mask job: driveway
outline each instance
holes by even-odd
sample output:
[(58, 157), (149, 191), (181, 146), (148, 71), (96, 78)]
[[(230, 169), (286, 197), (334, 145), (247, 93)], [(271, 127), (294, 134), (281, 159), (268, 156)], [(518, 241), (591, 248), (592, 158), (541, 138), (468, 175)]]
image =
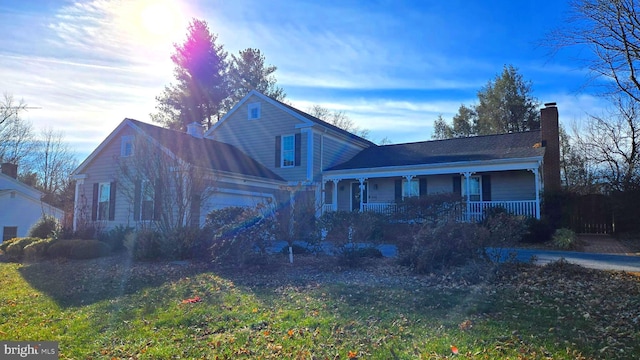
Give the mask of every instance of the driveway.
[(529, 262), (533, 260), (534, 263), (542, 265), (563, 259), (570, 263), (576, 264), (584, 267), (603, 270), (613, 270), (633, 272), (640, 272), (640, 256), (617, 255), (590, 253), (567, 251), (558, 251), (514, 248), (496, 249), (488, 248), (487, 252), (491, 254), (500, 255), (500, 261), (504, 261), (508, 260), (513, 256), (517, 261), (524, 262)]

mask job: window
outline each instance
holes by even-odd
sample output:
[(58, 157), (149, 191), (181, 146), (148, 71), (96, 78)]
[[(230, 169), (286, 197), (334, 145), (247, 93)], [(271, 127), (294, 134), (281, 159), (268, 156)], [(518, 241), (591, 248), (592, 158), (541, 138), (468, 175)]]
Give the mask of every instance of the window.
[(3, 235), (2, 240), (3, 242), (17, 237), (17, 229), (19, 229), (15, 226), (5, 226), (3, 229)]
[(154, 188), (149, 180), (144, 180), (141, 185), (141, 197), (140, 195), (141, 203), (141, 220), (154, 220)]
[[(469, 197), (471, 201), (481, 201), (481, 176), (471, 176), (469, 179)], [(466, 187), (467, 183), (466, 179), (462, 176), (461, 183), (462, 195), (465, 199), (467, 195), (467, 191)]]
[(110, 183), (100, 183), (98, 193), (98, 207), (97, 220), (107, 220), (109, 217), (110, 198), (111, 190)]
[(281, 167), (293, 167), (295, 164), (295, 135), (289, 135), (287, 136), (282, 136), (281, 141), (282, 141), (281, 146), (282, 151), (281, 152)]
[(133, 146), (134, 136), (123, 136), (121, 142), (121, 156), (124, 157), (128, 157), (133, 155)]
[(250, 120), (259, 119), (260, 117), (261, 108), (260, 103), (251, 103), (247, 105), (248, 113), (248, 120)]
[(403, 198), (414, 197), (419, 196), (419, 183), (418, 179), (414, 178), (409, 181), (405, 178), (402, 183), (402, 196)]

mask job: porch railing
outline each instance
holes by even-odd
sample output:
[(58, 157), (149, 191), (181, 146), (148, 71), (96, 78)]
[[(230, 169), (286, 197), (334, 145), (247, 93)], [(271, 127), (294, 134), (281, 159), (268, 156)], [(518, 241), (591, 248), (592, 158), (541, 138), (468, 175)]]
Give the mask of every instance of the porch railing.
[(536, 217), (536, 200), (523, 200), (521, 201), (473, 201), (469, 203), (468, 212), (467, 216), (472, 220), (477, 221), (482, 220), (485, 212), (492, 208), (497, 208), (497, 207), (505, 209), (509, 213), (519, 216), (532, 217)]
[(366, 203), (364, 204), (363, 205), (364, 211), (368, 212), (372, 212), (390, 215), (391, 214), (396, 212), (397, 211), (397, 207), (396, 203)]
[[(536, 200), (524, 200), (520, 201), (473, 201), (468, 204), (464, 203), (461, 204), (461, 220), (475, 221), (479, 221), (483, 219), (485, 214), (489, 209), (499, 207), (504, 209), (510, 213), (518, 216), (533, 217), (537, 217), (536, 210), (537, 212)], [(364, 211), (386, 214), (392, 214), (398, 211), (400, 207), (395, 203), (366, 203), (362, 205)], [(331, 211), (335, 211), (333, 204), (325, 204), (323, 207), (323, 212)]]

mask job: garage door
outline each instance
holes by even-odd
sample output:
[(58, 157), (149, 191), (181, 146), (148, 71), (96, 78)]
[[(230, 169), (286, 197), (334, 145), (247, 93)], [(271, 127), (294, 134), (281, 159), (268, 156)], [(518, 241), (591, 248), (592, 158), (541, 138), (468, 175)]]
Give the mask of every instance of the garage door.
[(270, 202), (271, 196), (267, 195), (260, 195), (253, 193), (241, 193), (219, 192), (214, 192), (209, 199), (207, 199), (206, 205), (202, 206), (200, 223), (204, 224), (207, 215), (210, 211), (230, 207), (253, 207), (260, 203), (266, 203)]

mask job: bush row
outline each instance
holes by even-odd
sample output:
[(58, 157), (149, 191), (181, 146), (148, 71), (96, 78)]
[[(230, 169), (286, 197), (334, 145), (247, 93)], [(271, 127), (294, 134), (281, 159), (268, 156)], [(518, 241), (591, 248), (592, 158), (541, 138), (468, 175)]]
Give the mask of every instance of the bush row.
[(33, 261), (50, 258), (87, 259), (100, 257), (109, 255), (111, 252), (111, 247), (106, 243), (96, 240), (59, 240), (51, 238), (44, 239), (33, 237), (28, 237), (24, 238), (17, 238), (4, 242), (0, 248), (10, 261), (20, 261), (24, 260)]

